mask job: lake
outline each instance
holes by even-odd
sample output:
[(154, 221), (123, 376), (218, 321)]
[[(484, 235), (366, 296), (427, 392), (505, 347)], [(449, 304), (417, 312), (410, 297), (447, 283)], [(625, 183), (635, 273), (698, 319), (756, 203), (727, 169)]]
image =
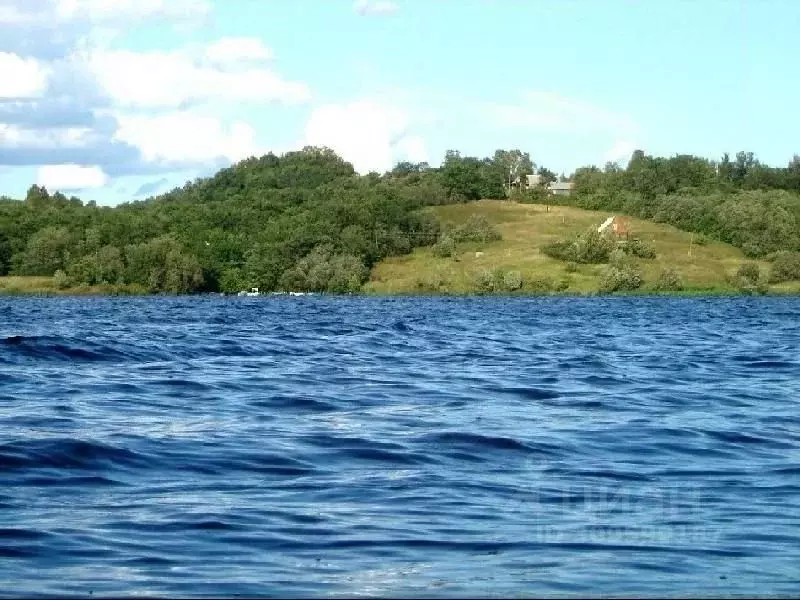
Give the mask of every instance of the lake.
[(800, 595), (800, 298), (558, 298), (166, 297), (162, 298), (0, 298), (0, 594), (11, 595), (306, 596), (378, 596)]

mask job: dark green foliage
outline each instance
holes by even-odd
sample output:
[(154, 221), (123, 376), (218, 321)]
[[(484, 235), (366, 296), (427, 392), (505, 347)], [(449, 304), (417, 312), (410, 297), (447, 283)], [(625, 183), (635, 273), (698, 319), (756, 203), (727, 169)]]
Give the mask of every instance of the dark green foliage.
[(727, 155), (718, 163), (696, 157), (681, 155), (668, 158), (651, 157), (637, 150), (626, 170), (608, 169), (604, 172), (594, 167), (578, 169), (574, 175), (575, 193), (572, 197), (556, 197), (551, 201), (594, 210), (614, 211), (670, 224), (682, 229), (703, 234), (696, 242), (703, 246), (709, 236), (741, 248), (748, 256), (759, 257), (780, 250), (800, 250), (800, 159), (794, 159), (786, 169), (772, 168), (760, 164), (751, 153), (739, 152), (733, 161)]
[(469, 201), (487, 198), (492, 199), (506, 198), (506, 189), (504, 185), (507, 176), (502, 164), (488, 158), (480, 159), (473, 157), (462, 157), (459, 151), (447, 151), (441, 171), (442, 183), (450, 198), (457, 201)]
[(681, 291), (683, 288), (683, 284), (678, 274), (674, 269), (669, 268), (661, 271), (657, 280), (654, 286), (655, 291), (664, 292), (668, 292)]
[(623, 265), (611, 265), (606, 268), (600, 283), (600, 291), (604, 293), (612, 293), (618, 291), (632, 291), (641, 287), (644, 283), (641, 271), (634, 264), (625, 264)]
[[(524, 152), (499, 150), (492, 158), (463, 157), (457, 152), (448, 152), (441, 169), (424, 164), (401, 163), (389, 174), (357, 176), (352, 166), (329, 149), (307, 148), (300, 151), (249, 159), (151, 199), (108, 208), (32, 185), (23, 202), (0, 197), (0, 275), (50, 275), (60, 270), (72, 285), (128, 285), (157, 292), (236, 291), (249, 288), (354, 291), (372, 266), (386, 256), (406, 253), (415, 247), (435, 244), (440, 237), (439, 223), (426, 206), (485, 198), (505, 198), (513, 187), (519, 197), (653, 219), (701, 234), (694, 241), (701, 246), (708, 237), (735, 245), (754, 258), (781, 252), (800, 253), (800, 157), (795, 157), (786, 168), (766, 167), (747, 151), (715, 162), (691, 156), (653, 157), (637, 150), (626, 169), (609, 163), (604, 170), (593, 167), (578, 169), (570, 178), (576, 187), (573, 196), (543, 196), (544, 188), (525, 191), (515, 181), (537, 168)], [(594, 231), (574, 239), (549, 244), (543, 252), (571, 263), (607, 263), (615, 244)], [(452, 242), (488, 243), (501, 237), (485, 218), (478, 217), (446, 234)], [(793, 257), (782, 256), (773, 266), (770, 276), (775, 281), (795, 276)], [(653, 258), (651, 246), (630, 241), (622, 249), (633, 258)], [(737, 275), (735, 285), (763, 286), (763, 276), (749, 283)], [(440, 242), (435, 251), (441, 255), (449, 253), (448, 242)], [(546, 180), (554, 174), (539, 169)]]
[(552, 278), (546, 276), (542, 276), (531, 279), (527, 283), (526, 289), (532, 293), (541, 295), (548, 294), (554, 291), (558, 291), (558, 284), (555, 283)]
[(738, 269), (735, 274), (731, 279), (731, 283), (744, 293), (753, 294), (763, 294), (766, 290), (766, 286), (759, 267), (757, 263), (744, 263)]
[(493, 272), (485, 268), (473, 273), (472, 277), (475, 288), (478, 293), (512, 293), (522, 290), (526, 283), (520, 271), (513, 270), (507, 271), (503, 269), (495, 269)]
[(114, 284), (122, 282), (125, 268), (121, 251), (115, 246), (107, 245), (92, 253), (86, 255), (82, 258), (70, 264), (69, 273), (71, 280), (79, 284), (91, 285), (100, 284)]
[(472, 276), (474, 286), (478, 293), (489, 293), (494, 291), (495, 287), (495, 283), (494, 274), (489, 269), (482, 269), (473, 273)]
[(541, 252), (557, 260), (568, 261), (568, 264), (574, 264), (578, 262), (576, 257), (577, 253), (576, 248), (576, 242), (572, 240), (560, 240), (543, 245), (540, 249)]
[(442, 258), (447, 258), (452, 257), (455, 252), (456, 244), (451, 235), (445, 235), (432, 247), (433, 255)]
[(759, 266), (755, 263), (743, 263), (739, 268), (736, 273), (737, 277), (753, 282), (757, 282), (760, 278), (760, 270)]
[[(308, 148), (278, 157), (271, 154), (258, 158), (251, 158), (223, 170), (211, 178), (194, 181), (158, 197), (113, 208), (85, 205), (33, 185), (24, 202), (0, 199), (0, 274), (52, 275), (60, 268), (74, 285), (113, 284), (135, 284), (154, 292), (186, 293), (203, 290), (233, 292), (258, 286), (263, 290), (352, 291), (358, 288), (372, 265), (386, 256), (407, 253), (414, 247), (433, 244), (439, 236), (439, 221), (423, 207), (448, 200), (439, 172), (426, 166), (408, 166), (385, 176), (356, 176), (351, 165), (328, 149)], [(325, 259), (319, 258), (319, 248), (325, 248)]]
[(646, 259), (656, 259), (656, 251), (652, 244), (639, 239), (630, 239), (620, 245), (622, 251), (631, 256)]
[(608, 262), (614, 243), (606, 236), (593, 229), (589, 229), (572, 240), (561, 240), (542, 246), (541, 251), (545, 254), (556, 259), (574, 263), (587, 263), (596, 264)]
[(295, 266), (284, 273), (280, 281), (280, 287), (286, 290), (295, 290), (307, 292), (325, 292), (338, 293), (357, 292), (368, 275), (368, 270), (359, 258), (352, 255), (334, 254), (334, 246), (327, 245), (315, 248), (312, 252), (297, 262)]
[(782, 251), (775, 254), (772, 258), (772, 262), (769, 279), (770, 283), (778, 283), (788, 281), (800, 280), (800, 252), (792, 252)]
[(196, 256), (187, 253), (179, 241), (168, 235), (140, 244), (128, 246), (125, 250), (126, 267), (123, 280), (127, 283), (137, 283), (143, 285), (152, 292), (188, 293), (201, 288), (203, 281), (202, 271)]
[(70, 252), (73, 247), (73, 237), (67, 227), (44, 227), (30, 237), (23, 253), (17, 256), (19, 273), (25, 275), (51, 275), (57, 270), (64, 270), (70, 259)]
[(11, 267), (12, 249), (10, 241), (7, 234), (4, 231), (0, 231), (0, 276), (4, 276), (7, 275)]
[(544, 186), (533, 186), (512, 196), (512, 200), (515, 200), (520, 203), (525, 204), (551, 204), (552, 194)]
[(449, 233), (454, 242), (488, 242), (501, 240), (502, 236), (498, 230), (482, 215), (472, 215), (467, 221)]
[(230, 267), (222, 270), (218, 280), (218, 285), (219, 291), (226, 293), (234, 293), (248, 289), (248, 281), (242, 269), (237, 267)]

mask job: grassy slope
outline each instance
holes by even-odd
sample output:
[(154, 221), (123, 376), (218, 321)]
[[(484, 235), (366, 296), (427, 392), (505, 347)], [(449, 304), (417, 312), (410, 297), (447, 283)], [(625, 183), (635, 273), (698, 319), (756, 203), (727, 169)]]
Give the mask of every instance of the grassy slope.
[(0, 278), (0, 295), (101, 295), (124, 294), (141, 294), (145, 291), (134, 286), (119, 286), (107, 285), (83, 286), (64, 289), (59, 289), (55, 284), (52, 277), (35, 277), (9, 276)]
[[(467, 293), (474, 290), (473, 275), (482, 269), (519, 270), (526, 281), (547, 277), (557, 281), (569, 277), (570, 284), (565, 293), (582, 294), (596, 292), (604, 265), (579, 265), (577, 272), (567, 274), (564, 263), (550, 258), (539, 252), (539, 247), (551, 241), (571, 236), (603, 222), (610, 214), (554, 205), (547, 213), (543, 205), (530, 205), (501, 201), (481, 201), (476, 203), (436, 207), (436, 213), (444, 223), (462, 223), (473, 214), (482, 214), (502, 232), (503, 239), (497, 242), (460, 244), (454, 258), (436, 258), (429, 248), (416, 249), (411, 255), (390, 258), (376, 265), (364, 290), (370, 293), (389, 294), (415, 293), (437, 289), (446, 293)], [(632, 235), (653, 243), (658, 255), (656, 259), (639, 261), (646, 281), (642, 291), (650, 289), (662, 268), (673, 267), (682, 278), (687, 292), (736, 293), (726, 280), (727, 275), (735, 271), (746, 260), (741, 251), (727, 244), (715, 242), (702, 246), (693, 245), (690, 257), (688, 252), (693, 235), (670, 226), (636, 219), (630, 219)], [(800, 293), (800, 284), (794, 282), (771, 287), (771, 292)], [(482, 251), (484, 255), (476, 258), (476, 251)], [(767, 270), (767, 263), (761, 262), (762, 269)]]

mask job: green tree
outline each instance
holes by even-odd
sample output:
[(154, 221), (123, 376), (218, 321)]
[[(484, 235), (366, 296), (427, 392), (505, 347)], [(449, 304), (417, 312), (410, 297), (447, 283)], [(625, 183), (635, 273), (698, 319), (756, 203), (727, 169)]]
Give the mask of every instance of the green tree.
[(35, 233), (29, 240), (25, 250), (21, 257), (20, 274), (27, 275), (52, 276), (59, 269), (64, 270), (70, 258), (70, 249), (73, 245), (73, 239), (67, 227), (56, 227), (50, 226), (42, 229)]
[(518, 149), (510, 150), (497, 149), (494, 155), (493, 162), (497, 170), (497, 176), (501, 178), (503, 185), (510, 189), (515, 181), (523, 181), (526, 176), (534, 173), (535, 165), (531, 160), (529, 154), (525, 153)]
[(12, 250), (9, 238), (5, 231), (0, 228), (0, 276), (4, 276), (8, 274), (11, 267)]

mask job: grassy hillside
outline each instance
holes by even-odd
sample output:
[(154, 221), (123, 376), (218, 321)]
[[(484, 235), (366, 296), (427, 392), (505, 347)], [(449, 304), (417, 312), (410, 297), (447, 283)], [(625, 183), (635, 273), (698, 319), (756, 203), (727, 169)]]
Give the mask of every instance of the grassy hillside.
[(76, 286), (63, 288), (58, 286), (53, 277), (41, 276), (6, 276), (0, 278), (0, 295), (116, 295), (121, 294), (126, 295), (143, 294), (147, 291), (140, 286), (128, 285), (108, 285)]
[[(553, 205), (547, 212), (545, 206), (490, 200), (473, 203), (436, 207), (435, 211), (444, 223), (462, 224), (472, 215), (482, 215), (502, 233), (502, 240), (496, 242), (459, 244), (453, 258), (437, 258), (430, 247), (415, 249), (411, 255), (387, 258), (374, 267), (370, 279), (364, 286), (365, 292), (382, 294), (425, 293), (468, 293), (476, 291), (476, 278), (481, 271), (498, 269), (520, 271), (525, 283), (522, 292), (544, 291), (544, 282), (550, 280), (565, 293), (584, 294), (597, 292), (605, 265), (580, 264), (572, 273), (565, 262), (553, 259), (540, 252), (540, 247), (550, 242), (572, 236), (601, 223), (611, 214)], [(680, 275), (686, 293), (737, 293), (737, 289), (728, 282), (728, 276), (747, 260), (739, 249), (719, 242), (709, 242), (703, 246), (692, 242), (699, 237), (671, 226), (630, 218), (631, 234), (652, 243), (657, 251), (657, 259), (638, 261), (646, 282), (639, 292), (650, 292), (662, 269), (672, 268)], [(800, 293), (800, 282), (770, 286), (771, 293)], [(769, 263), (758, 262), (765, 272)]]

